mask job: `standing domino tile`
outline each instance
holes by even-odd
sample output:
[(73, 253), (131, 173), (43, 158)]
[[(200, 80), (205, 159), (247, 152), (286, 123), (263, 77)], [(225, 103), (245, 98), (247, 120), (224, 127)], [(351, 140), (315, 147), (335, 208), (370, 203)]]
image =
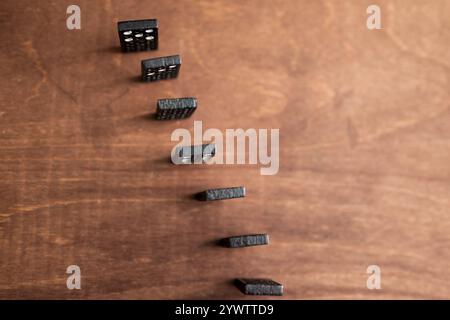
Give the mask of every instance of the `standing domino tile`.
[(236, 279), (235, 282), (236, 287), (243, 293), (247, 295), (272, 295), (279, 296), (283, 295), (283, 285), (272, 280), (268, 279)]
[(158, 47), (158, 21), (155, 19), (149, 19), (145, 20), (122, 21), (118, 22), (118, 30), (121, 47), (123, 52), (145, 51), (152, 50), (156, 50)]
[(172, 162), (175, 164), (199, 164), (204, 163), (208, 161), (215, 156), (215, 144), (211, 143), (211, 144), (196, 145), (188, 146), (183, 146), (175, 148), (175, 154), (171, 156)]
[(230, 188), (226, 188), (214, 189), (207, 190), (196, 195), (197, 199), (203, 201), (209, 201), (218, 200), (231, 199), (236, 198), (245, 197), (245, 187), (234, 187)]
[(197, 107), (197, 99), (192, 97), (190, 98), (186, 98), (164, 99), (159, 99), (157, 102), (157, 109), (156, 120), (168, 120), (188, 118), (193, 114)]
[(225, 238), (220, 241), (220, 244), (226, 247), (231, 248), (238, 248), (252, 246), (264, 245), (268, 245), (269, 243), (269, 236), (266, 234), (254, 234), (252, 235), (248, 235), (236, 236)]
[(178, 76), (179, 70), (181, 66), (181, 59), (179, 55), (171, 56), (142, 60), (141, 65), (141, 71), (142, 81), (149, 82), (166, 79), (175, 78)]

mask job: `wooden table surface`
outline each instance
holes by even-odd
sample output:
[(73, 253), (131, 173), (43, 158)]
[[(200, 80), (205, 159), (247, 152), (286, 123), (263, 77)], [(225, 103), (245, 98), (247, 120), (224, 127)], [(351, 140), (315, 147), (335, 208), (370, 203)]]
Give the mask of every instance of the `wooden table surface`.
[[(374, 1), (272, 1), (145, 1), (135, 0), (75, 1), (81, 8), (81, 30), (66, 30), (66, 8), (72, 1), (20, 1), (4, 0), (0, 2), (0, 73), (0, 298), (63, 299), (237, 299), (246, 298), (230, 282), (237, 277), (268, 277), (285, 284), (285, 299), (450, 298), (450, 19), (450, 1), (380, 0), (382, 30), (368, 30), (366, 8)], [(274, 176), (261, 176), (259, 165), (214, 165), (174, 166), (166, 161), (174, 145), (169, 136), (177, 128), (193, 129), (194, 120), (203, 120), (203, 128), (256, 128), (280, 128), (280, 171)], [(160, 46), (157, 51), (122, 54), (119, 50), (116, 22), (125, 19), (159, 18)], [(179, 53), (184, 61), (178, 79), (153, 83), (138, 82), (141, 59)], [(163, 122), (151, 120), (157, 98), (197, 96), (200, 107), (189, 120)], [(268, 246), (232, 250), (216, 246), (214, 241), (229, 235), (268, 232), (272, 243)], [(247, 198), (209, 203), (194, 201), (191, 194), (209, 188), (243, 185), (247, 188)], [(66, 289), (66, 267), (77, 264), (81, 269), (81, 290)], [(381, 290), (367, 290), (367, 266), (378, 265), (381, 269)]]

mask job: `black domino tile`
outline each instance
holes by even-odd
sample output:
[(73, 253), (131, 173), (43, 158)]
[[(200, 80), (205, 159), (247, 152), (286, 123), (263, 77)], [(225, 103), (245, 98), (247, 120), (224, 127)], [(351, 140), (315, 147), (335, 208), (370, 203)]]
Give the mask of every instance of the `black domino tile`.
[(142, 81), (147, 82), (151, 82), (161, 80), (176, 78), (178, 75), (181, 65), (181, 59), (179, 55), (175, 55), (171, 56), (163, 57), (142, 60), (141, 65), (141, 75)]
[(122, 21), (118, 22), (118, 30), (120, 42), (121, 47), (123, 52), (130, 52), (141, 51), (156, 50), (158, 47), (158, 21), (155, 19), (149, 19), (145, 20), (140, 20)]

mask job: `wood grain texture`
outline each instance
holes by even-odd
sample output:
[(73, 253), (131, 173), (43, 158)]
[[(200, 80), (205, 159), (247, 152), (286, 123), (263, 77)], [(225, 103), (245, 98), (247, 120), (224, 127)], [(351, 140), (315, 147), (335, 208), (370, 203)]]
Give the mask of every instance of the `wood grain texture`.
[[(0, 2), (0, 72), (0, 298), (101, 299), (246, 299), (231, 283), (234, 278), (268, 277), (285, 285), (285, 299), (325, 299), (450, 298), (450, 89), (450, 0), (421, 1), (414, 0), (376, 1), (382, 10), (382, 31), (369, 31), (366, 27), (366, 8), (372, 1), (305, 1), (301, 0), (199, 1), (77, 1), (82, 11), (82, 30), (66, 30), (66, 8), (73, 2), (50, 0), (42, 1), (4, 0)], [(261, 176), (257, 165), (173, 166), (166, 162), (173, 144), (169, 134), (176, 128), (193, 128), (193, 120), (203, 120), (203, 128), (280, 128), (280, 172), (274, 176)], [(118, 20), (158, 18), (160, 23), (160, 50), (122, 55), (115, 27)], [(179, 79), (149, 84), (138, 82), (141, 59), (180, 53), (183, 61)], [(200, 107), (191, 119), (171, 122), (156, 122), (149, 118), (158, 98), (196, 96)], [(196, 202), (191, 195), (208, 188), (245, 185), (247, 198), (212, 203)], [(268, 232), (271, 245), (233, 250), (216, 246), (214, 241), (228, 236)], [(81, 266), (82, 290), (66, 289), (66, 267), (73, 264)], [(382, 269), (382, 290), (368, 290), (366, 268), (373, 263)]]

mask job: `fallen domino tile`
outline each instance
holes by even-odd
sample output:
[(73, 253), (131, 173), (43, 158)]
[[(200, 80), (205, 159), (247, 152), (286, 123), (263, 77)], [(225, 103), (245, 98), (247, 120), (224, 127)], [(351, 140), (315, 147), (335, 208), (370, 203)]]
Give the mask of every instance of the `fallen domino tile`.
[(240, 279), (236, 279), (235, 282), (236, 287), (243, 293), (246, 295), (264, 295), (283, 296), (283, 285), (272, 280), (268, 279), (246, 279), (242, 278)]
[(269, 243), (269, 236), (266, 234), (254, 234), (252, 235), (248, 235), (236, 236), (225, 238), (220, 241), (221, 245), (222, 245), (229, 248), (236, 248), (252, 246), (264, 245), (268, 245)]
[(221, 200), (237, 198), (245, 197), (245, 187), (230, 187), (232, 188), (227, 188), (213, 189), (207, 190), (198, 194), (197, 195), (197, 199), (201, 201), (208, 201)]

